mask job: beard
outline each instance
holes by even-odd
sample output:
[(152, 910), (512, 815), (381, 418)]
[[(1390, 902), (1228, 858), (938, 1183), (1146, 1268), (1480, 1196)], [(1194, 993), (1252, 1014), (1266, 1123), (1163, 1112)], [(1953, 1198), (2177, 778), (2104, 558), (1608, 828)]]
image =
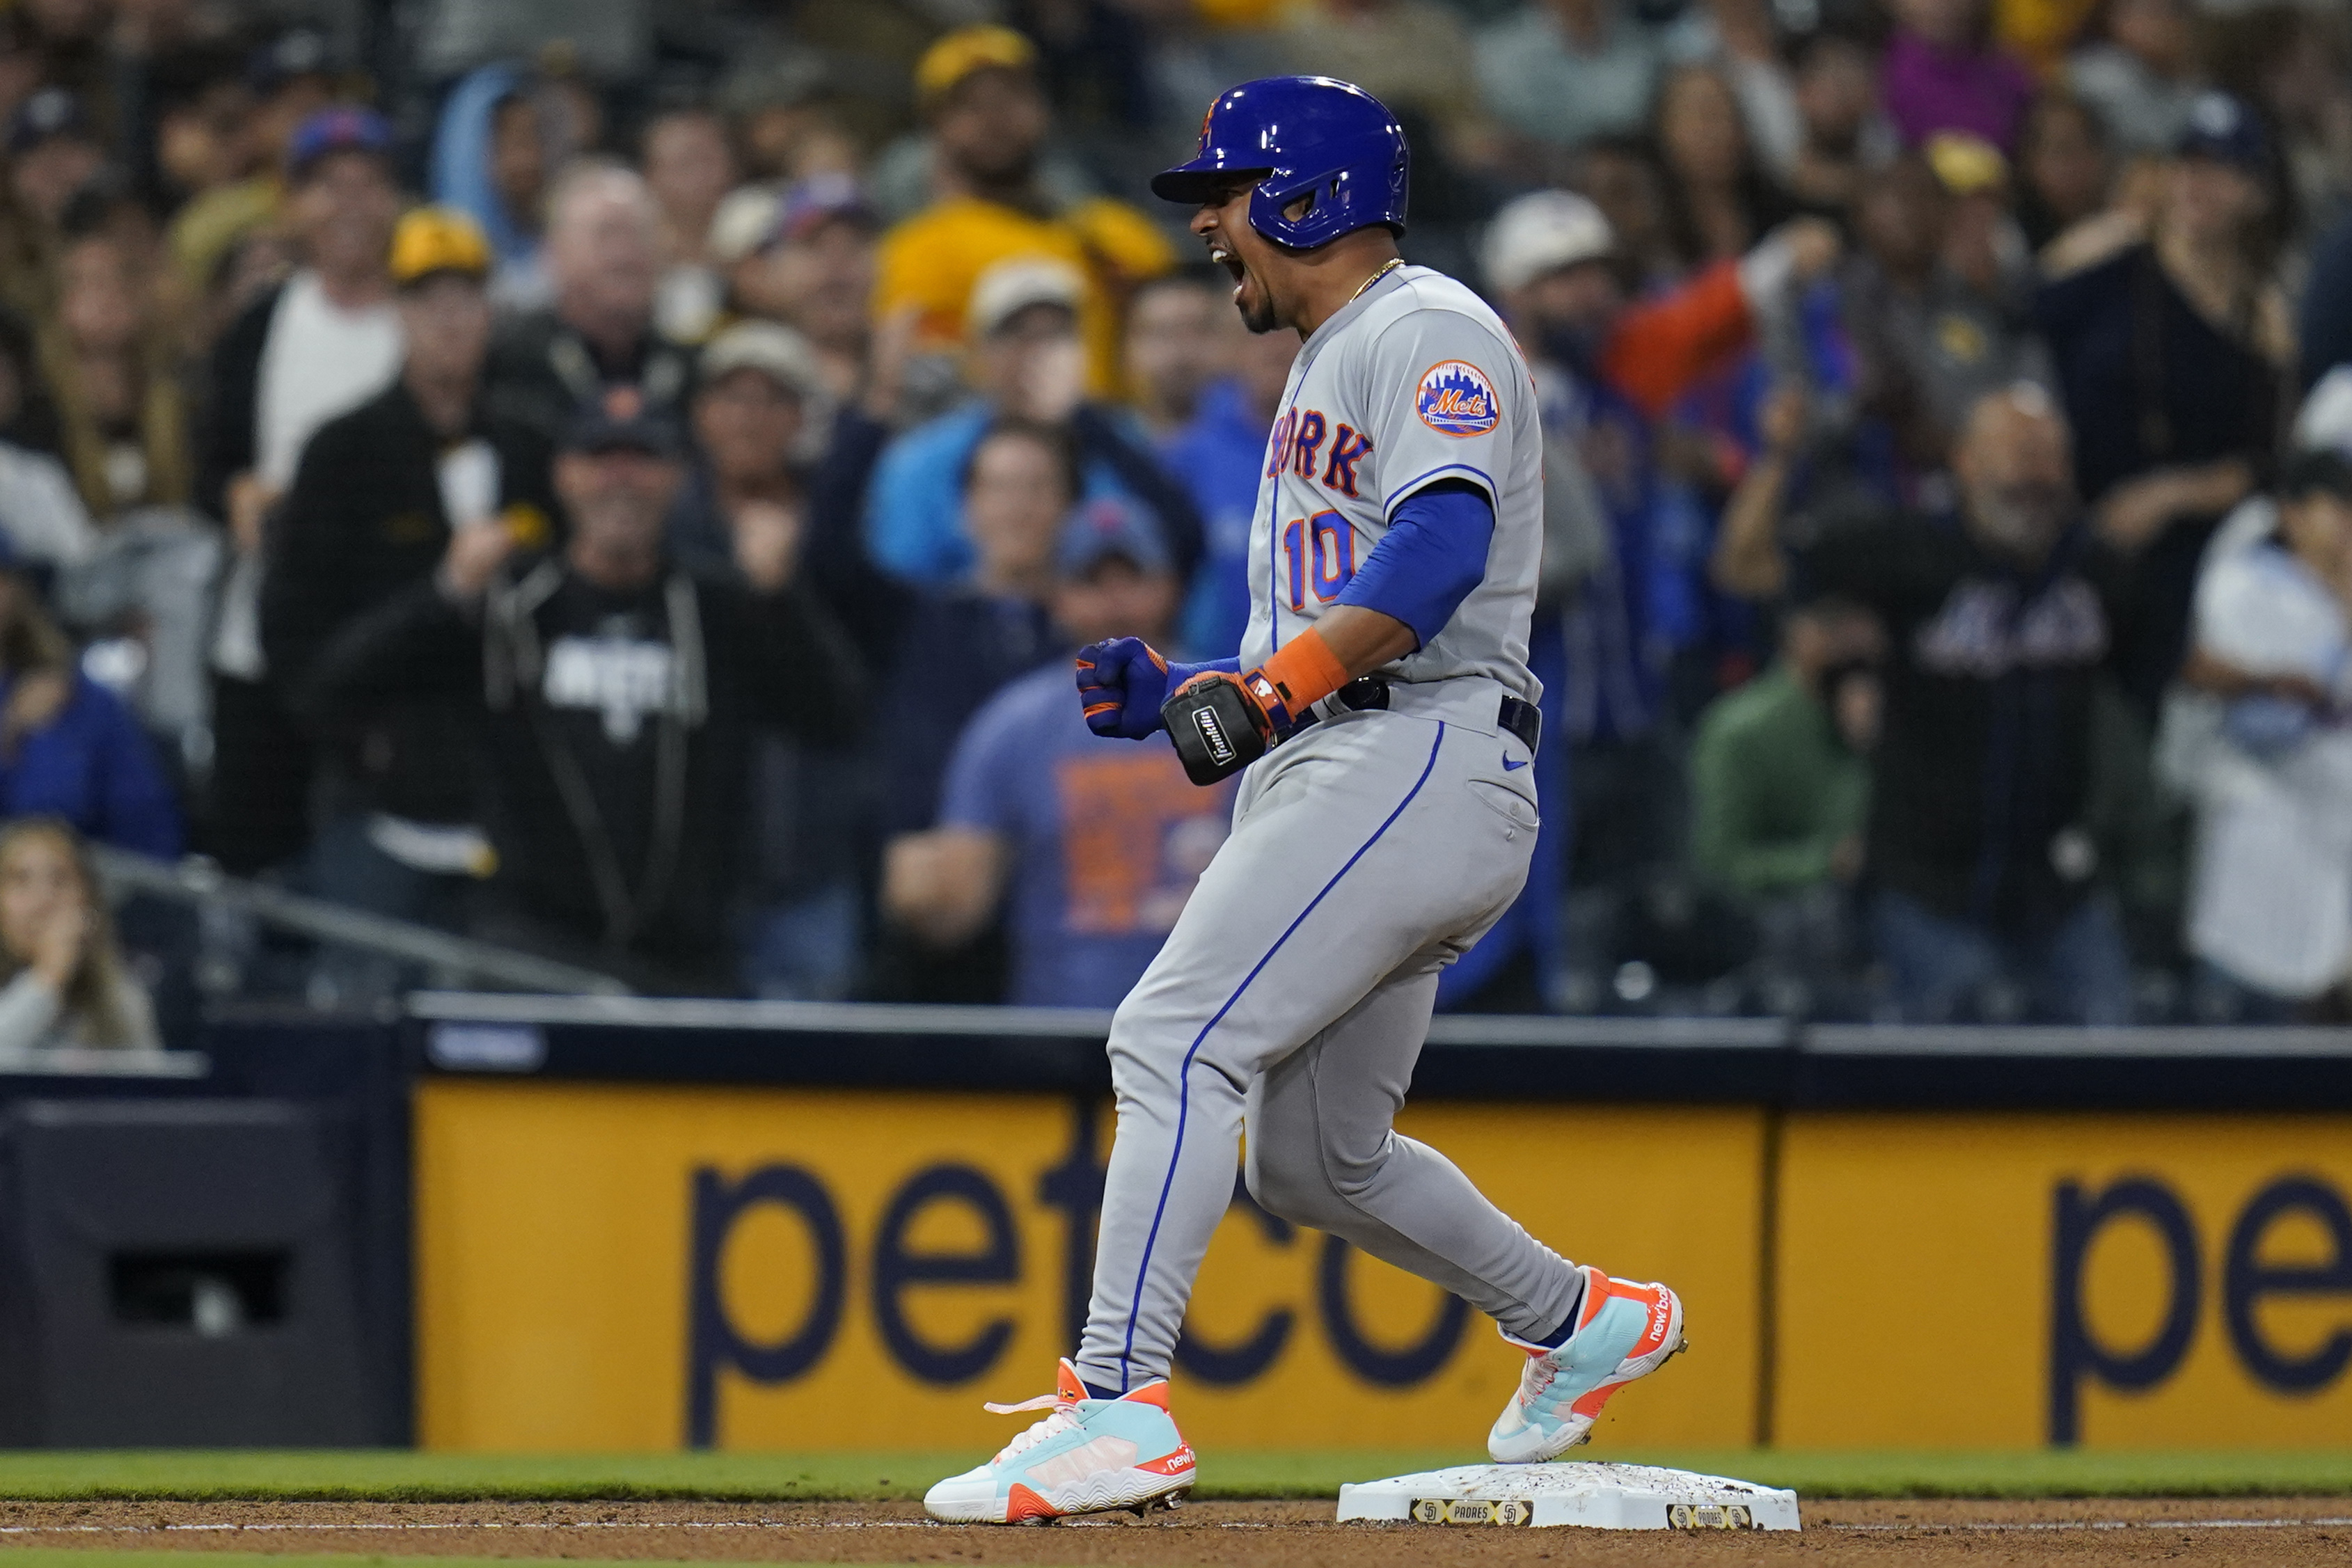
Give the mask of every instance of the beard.
[(1276, 329), (1282, 325), (1278, 319), (1268, 289), (1251, 274), (1244, 272), (1241, 286), (1234, 295), (1234, 304), (1247, 330), (1255, 335), (1264, 335)]

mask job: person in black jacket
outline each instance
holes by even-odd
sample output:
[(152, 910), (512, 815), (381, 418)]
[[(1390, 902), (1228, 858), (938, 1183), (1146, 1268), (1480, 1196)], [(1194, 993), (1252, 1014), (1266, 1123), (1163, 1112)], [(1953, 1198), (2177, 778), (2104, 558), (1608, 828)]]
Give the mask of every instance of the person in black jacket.
[(324, 649), (304, 686), (305, 708), (328, 722), (399, 694), (462, 697), (480, 722), (497, 869), (485, 936), (603, 968), (649, 990), (705, 994), (733, 989), (724, 931), (737, 882), (749, 754), (762, 722), (809, 737), (846, 737), (862, 713), (865, 683), (855, 655), (795, 575), (790, 529), (739, 527), (734, 545), (744, 587), (682, 567), (664, 549), (664, 520), (682, 478), (673, 428), (621, 387), (574, 422), (553, 473), (571, 534), (559, 553), (517, 555), (509, 529), (459, 529), (436, 574), (349, 626)]
[(208, 367), (194, 487), (196, 506), (225, 525), (231, 553), (220, 592), (211, 647), (213, 759), (202, 815), (200, 845), (233, 872), (250, 874), (300, 855), (307, 843), (308, 742), (285, 708), (283, 686), (269, 675), (259, 637), (258, 609), (266, 520), (289, 487), (307, 441), (326, 421), (358, 407), (396, 378), (402, 356), (401, 328), (385, 261), (400, 207), (388, 123), (370, 110), (338, 105), (311, 115), (296, 131), (286, 154), (287, 209), (305, 262), (284, 285), (255, 301), (215, 344)]
[(520, 316), (503, 325), (492, 341), (488, 373), (489, 404), (496, 413), (539, 429), (551, 443), (560, 440), (575, 410), (616, 387), (631, 388), (656, 413), (676, 419), (692, 387), (692, 351), (663, 336), (653, 322), (654, 299), (661, 266), (659, 210), (640, 175), (623, 165), (589, 159), (559, 178), (550, 196), (544, 257), (556, 295), (552, 306)]
[(2100, 861), (2094, 738), (2098, 695), (2146, 609), (2137, 540), (2104, 517), (2084, 516), (2074, 495), (2067, 425), (2044, 391), (2026, 382), (1980, 397), (1962, 423), (1951, 464), (1960, 494), (1958, 524), (1912, 514), (1822, 521), (1809, 544), (1792, 549), (1778, 536), (1778, 495), (1743, 488), (1727, 506), (1714, 562), (1717, 585), (1740, 598), (1772, 599), (1795, 580), (1807, 594), (1836, 596), (1874, 610), (1888, 634), (1883, 727), (1875, 752), (1865, 862), (1874, 888), (1868, 922), (1906, 1021), (1935, 1024), (2000, 1010), (2021, 994), (2037, 1020), (2114, 1026), (2131, 1022), (2132, 979), (2110, 882)]
[[(457, 528), (501, 528), (523, 546), (547, 545), (554, 509), (546, 445), (531, 430), (488, 413), (481, 396), (481, 369), (492, 321), (487, 290), (492, 255), (473, 220), (448, 209), (419, 208), (402, 218), (390, 256), (406, 345), (400, 378), (370, 402), (322, 426), (306, 445), (291, 488), (268, 530), (260, 632), (268, 667), (297, 685), (340, 629), (399, 591), (431, 577)], [(468, 887), (488, 868), (468, 724), (446, 696), (395, 696), (316, 733), (319, 822), (310, 869), (312, 892), (379, 913), (454, 927)]]

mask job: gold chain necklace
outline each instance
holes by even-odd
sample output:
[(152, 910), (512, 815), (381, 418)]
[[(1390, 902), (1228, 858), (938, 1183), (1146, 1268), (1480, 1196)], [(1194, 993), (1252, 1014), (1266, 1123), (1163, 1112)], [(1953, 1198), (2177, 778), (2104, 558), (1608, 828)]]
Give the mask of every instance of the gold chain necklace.
[(1347, 303), (1352, 303), (1388, 273), (1406, 264), (1403, 257), (1400, 256), (1391, 258), (1367, 278), (1350, 297)]

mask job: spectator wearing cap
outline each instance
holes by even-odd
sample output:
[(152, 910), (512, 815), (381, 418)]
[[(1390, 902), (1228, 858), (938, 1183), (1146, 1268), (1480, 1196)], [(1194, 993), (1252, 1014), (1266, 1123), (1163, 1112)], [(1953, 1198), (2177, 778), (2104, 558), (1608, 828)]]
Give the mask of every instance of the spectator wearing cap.
[(1565, 721), (1580, 741), (1644, 735), (1655, 715), (1672, 627), (1659, 622), (1695, 590), (1661, 552), (1668, 533), (1650, 441), (1650, 423), (1704, 377), (1717, 373), (1751, 347), (1760, 322), (1786, 315), (1793, 288), (1823, 274), (1838, 256), (1834, 235), (1814, 220), (1786, 225), (1741, 258), (1715, 263), (1673, 289), (1637, 302), (1627, 298), (1615, 231), (1595, 204), (1572, 193), (1553, 191), (1526, 196), (1504, 208), (1488, 231), (1482, 257), (1485, 276), (1534, 363), (1549, 438), (1564, 448), (1549, 468), (1587, 475), (1597, 494), (1584, 501), (1569, 492), (1547, 497), (1554, 526), (1597, 513), (1608, 522), (1580, 547), (1563, 533), (1547, 542), (1557, 586), (1580, 577), (1568, 563), (1582, 561), (1581, 609), (1570, 610), (1572, 656)]
[(665, 523), (684, 476), (675, 426), (627, 386), (615, 386), (569, 426), (553, 473), (567, 529), (560, 550), (521, 552), (509, 528), (457, 528), (436, 572), (342, 630), (320, 655), (308, 683), (306, 708), (330, 723), (400, 695), (461, 702), (478, 723), (497, 867), (483, 935), (615, 972), (646, 988), (698, 994), (730, 994), (737, 983), (725, 936), (740, 875), (747, 774), (756, 737), (767, 724), (822, 742), (851, 738), (866, 706), (858, 661), (796, 586), (788, 542), (771, 530), (737, 553), (741, 582), (698, 573), (665, 548)]
[(106, 162), (104, 147), (75, 94), (61, 88), (45, 88), (26, 98), (10, 119), (7, 141), (10, 190), (20, 213), (52, 232), (61, 224), (68, 202), (100, 172)]
[(261, 612), (262, 645), (315, 742), (319, 831), (310, 869), (314, 892), (385, 915), (454, 926), (467, 886), (488, 868), (477, 773), (463, 707), (445, 698), (389, 697), (379, 705), (314, 715), (302, 709), (306, 677), (341, 629), (431, 574), (458, 531), (503, 529), (529, 547), (549, 543), (553, 509), (547, 446), (533, 432), (491, 414), (485, 406), (480, 373), (492, 325), (487, 287), (493, 262), (485, 235), (463, 214), (428, 206), (404, 214), (394, 234), (390, 265), (406, 349), (397, 380), (370, 401), (321, 426), (306, 446), (290, 491), (270, 524)]
[[(833, 413), (821, 366), (810, 344), (791, 328), (772, 321), (744, 320), (726, 328), (702, 350), (691, 415), (697, 454), (670, 518), (670, 545), (680, 559), (714, 574), (742, 577), (742, 559), (779, 556), (793, 562), (793, 592), (809, 595), (866, 651), (887, 656), (901, 597), (880, 582), (856, 547), (856, 507), (814, 480)], [(769, 731), (757, 741), (749, 831), (744, 983), (757, 995), (837, 998), (847, 994), (856, 972), (860, 863), (869, 792), (863, 751), (817, 738), (796, 738)]]
[(215, 755), (205, 827), (210, 849), (232, 872), (253, 872), (292, 857), (305, 843), (308, 743), (268, 679), (258, 619), (264, 522), (294, 478), (304, 446), (319, 426), (370, 400), (398, 376), (404, 343), (387, 261), (401, 196), (390, 164), (390, 126), (371, 110), (339, 105), (316, 112), (295, 132), (288, 150), (289, 211), (306, 264), (246, 310), (215, 345), (207, 374), (205, 428), (199, 442), (197, 506), (226, 524), (234, 557), (224, 588), (213, 650)]
[(2189, 0), (2112, 0), (2105, 8), (2098, 38), (2074, 53), (2065, 65), (2065, 80), (2073, 94), (2097, 112), (2115, 147), (2125, 155), (2168, 153), (2178, 141), (2200, 88), (2196, 11)]
[[(1018, 1005), (1113, 1009), (1141, 977), (1229, 829), (1234, 784), (1193, 788), (1170, 748), (1126, 746), (1091, 734), (1072, 695), (1069, 668), (1056, 660), (1013, 681), (977, 711), (954, 742), (936, 825), (893, 839), (885, 853), (883, 912), (926, 946), (951, 950), (967, 945), (1001, 916), (1008, 940), (1011, 976), (1002, 999)], [(1090, 507), (1067, 523), (1059, 548), (1051, 612), (1061, 636), (1074, 644), (1132, 634), (1164, 646), (1181, 590), (1150, 529), (1130, 512)]]
[(867, 309), (873, 295), (879, 220), (856, 179), (845, 173), (819, 173), (796, 183), (766, 202), (764, 219), (732, 267), (733, 301), (739, 312), (781, 321), (799, 330), (814, 352), (828, 392), (836, 403), (845, 403), (867, 391), (871, 330)]
[(100, 172), (104, 164), (104, 152), (85, 121), (79, 98), (62, 88), (45, 88), (29, 94), (8, 117), (6, 130), (6, 184), (0, 188), (0, 306), (38, 319), (55, 308), (54, 271), (65, 211), (73, 195)]
[(655, 297), (662, 268), (660, 212), (641, 176), (620, 163), (583, 159), (559, 179), (551, 193), (544, 260), (553, 292), (551, 304), (508, 320), (494, 337), (488, 364), (489, 395), (496, 412), (537, 428), (551, 442), (560, 440), (580, 407), (601, 403), (609, 392), (623, 389), (660, 416), (675, 423), (691, 388), (692, 350), (664, 337), (654, 320)]
[(882, 452), (865, 516), (866, 548), (880, 569), (908, 583), (936, 588), (955, 582), (973, 568), (979, 551), (961, 503), (961, 476), (982, 434), (1003, 416), (1041, 423), (1064, 430), (1077, 454), (1085, 497), (1119, 497), (1139, 504), (1153, 516), (1180, 573), (1189, 579), (1202, 554), (1202, 526), (1192, 504), (1112, 409), (1086, 400), (1086, 349), (1079, 331), (1087, 288), (1082, 274), (1062, 262), (1017, 256), (983, 273), (971, 298), (969, 376), (979, 394), (964, 405), (904, 434)]
[(2283, 195), (2270, 141), (2250, 108), (2224, 94), (2200, 97), (2165, 172), (2165, 200), (2151, 230), (2124, 214), (2094, 219), (2058, 239), (2048, 251), (2034, 315), (2050, 348), (2074, 437), (2074, 469), (2083, 497), (2113, 532), (2146, 547), (2144, 643), (2131, 650), (2124, 672), (2127, 689), (2150, 715), (2182, 655), (2198, 561), (2221, 517), (2262, 483), (2280, 421), (2284, 368), (2294, 350), (2288, 310), (2274, 276), (2276, 219)]
[(2210, 717), (2184, 767), (2197, 811), (2196, 851), (2186, 928), (2188, 946), (2206, 969), (2198, 1003), (2204, 1021), (2280, 1021), (2344, 979), (2352, 957), (2352, 464), (2335, 450), (2289, 459), (2274, 491), (2273, 530), (2250, 548), (2217, 553), (2198, 581), (2186, 682), (2206, 695)]
[(1649, 112), (1663, 57), (1658, 43), (1617, 0), (1547, 0), (1488, 25), (1475, 38), (1475, 69), (1479, 91), (1488, 112), (1524, 137), (1551, 148), (1575, 148), (1597, 137), (1640, 131)]
[(832, 410), (814, 350), (798, 332), (779, 323), (753, 320), (730, 326), (703, 348), (690, 413), (696, 454), (669, 519), (669, 546), (683, 560), (720, 570), (736, 559), (738, 535), (746, 530), (777, 534), (789, 542), (779, 547), (796, 557), (808, 530), (805, 476), (823, 443)]
[(256, 47), (247, 58), (242, 82), (250, 103), (236, 124), (237, 178), (195, 194), (173, 218), (168, 235), (169, 249), (186, 286), (199, 291), (210, 287), (222, 266), (242, 242), (277, 219), (286, 196), (286, 171), (296, 134), (334, 101), (337, 88), (328, 40), (316, 27), (290, 28)]
[(1938, 131), (1959, 131), (1986, 140), (2005, 152), (2011, 150), (2038, 86), (2029, 68), (1990, 39), (1986, 24), (1990, 0), (1894, 0), (1890, 7), (1896, 25), (1883, 57), (1884, 95), (1887, 112), (1906, 146), (1919, 147)]
[(1039, 156), (1051, 129), (1051, 110), (1037, 78), (1037, 50), (1024, 36), (1002, 26), (978, 26), (953, 30), (936, 42), (916, 66), (917, 92), (933, 144), (940, 199), (891, 228), (882, 239), (873, 313), (879, 319), (914, 307), (924, 343), (946, 349), (968, 342), (977, 284), (991, 268), (1013, 257), (1042, 257), (1059, 261), (1080, 279), (1076, 308), (1087, 353), (1087, 382), (1097, 396), (1115, 390), (1118, 372), (1118, 331), (1124, 294), (1135, 283), (1173, 265), (1172, 246), (1152, 221), (1125, 204), (1096, 197), (1065, 204), (1050, 195), (1038, 180)]

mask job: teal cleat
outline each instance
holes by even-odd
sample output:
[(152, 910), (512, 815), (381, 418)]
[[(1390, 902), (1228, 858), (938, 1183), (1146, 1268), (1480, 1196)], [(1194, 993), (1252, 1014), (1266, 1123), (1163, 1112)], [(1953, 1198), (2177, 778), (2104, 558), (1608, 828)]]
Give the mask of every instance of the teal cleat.
[(1557, 1349), (1535, 1345), (1504, 1335), (1530, 1354), (1517, 1392), (1489, 1431), (1489, 1456), (1499, 1464), (1549, 1461), (1590, 1438), (1591, 1427), (1616, 1389), (1657, 1369), (1685, 1347), (1683, 1303), (1675, 1293), (1660, 1283), (1640, 1284), (1607, 1277), (1597, 1268), (1584, 1267), (1585, 1288), (1573, 1333)]
[(944, 1522), (1042, 1523), (1070, 1515), (1130, 1509), (1140, 1514), (1155, 1507), (1175, 1507), (1193, 1483), (1194, 1458), (1168, 1411), (1168, 1384), (1159, 1379), (1111, 1400), (1090, 1398), (1070, 1361), (1060, 1362), (1056, 1393), (1014, 1405), (986, 1404), (985, 1408), (999, 1415), (1046, 1409), (1052, 1412), (1013, 1439), (987, 1464), (935, 1484), (925, 1496), (926, 1511)]

